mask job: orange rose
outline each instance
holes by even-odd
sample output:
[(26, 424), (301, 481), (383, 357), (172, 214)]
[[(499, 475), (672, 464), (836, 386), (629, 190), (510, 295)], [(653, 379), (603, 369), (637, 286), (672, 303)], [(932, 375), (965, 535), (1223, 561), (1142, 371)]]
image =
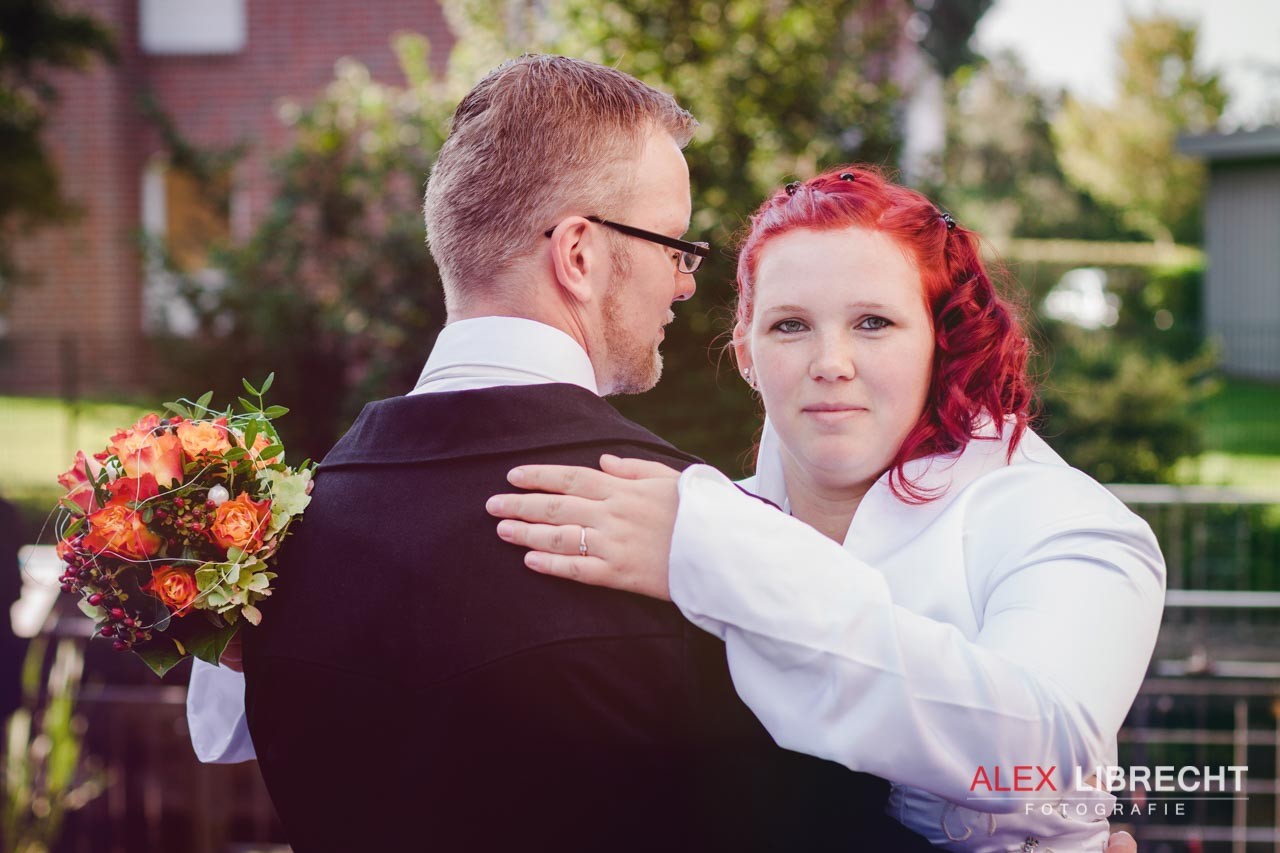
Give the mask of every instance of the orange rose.
[(151, 579), (142, 589), (155, 595), (171, 612), (180, 617), (187, 615), (193, 609), (190, 605), (196, 600), (198, 589), (194, 575), (186, 569), (165, 564), (155, 569)]
[(213, 421), (183, 421), (177, 428), (179, 441), (188, 460), (194, 460), (203, 453), (212, 454), (220, 454), (231, 447), (228, 437), (227, 419), (223, 417)]
[(158, 484), (154, 475), (147, 473), (138, 478), (128, 477), (120, 477), (105, 486), (106, 490), (112, 495), (112, 502), (143, 502), (158, 496), (159, 492)]
[(88, 516), (87, 521), (88, 532), (83, 541), (83, 547), (95, 554), (107, 553), (133, 561), (145, 559), (157, 553), (163, 543), (161, 538), (147, 529), (139, 512), (131, 509), (123, 502), (113, 500), (100, 510)]
[(213, 540), (222, 548), (237, 547), (249, 554), (260, 548), (271, 517), (269, 500), (252, 501), (247, 493), (242, 493), (235, 498), (227, 501), (217, 507), (210, 531)]
[(117, 456), (126, 474), (135, 478), (147, 473), (154, 474), (158, 483), (167, 487), (175, 481), (181, 482), (183, 475), (183, 456), (182, 445), (178, 438), (160, 425), (158, 415), (152, 413), (143, 417), (130, 430), (120, 430), (112, 437), (106, 453)]
[(68, 490), (66, 497), (78, 504), (85, 513), (90, 513), (98, 509), (91, 480), (100, 473), (102, 466), (98, 461), (87, 459), (83, 451), (78, 451), (71, 467), (57, 478), (58, 483)]

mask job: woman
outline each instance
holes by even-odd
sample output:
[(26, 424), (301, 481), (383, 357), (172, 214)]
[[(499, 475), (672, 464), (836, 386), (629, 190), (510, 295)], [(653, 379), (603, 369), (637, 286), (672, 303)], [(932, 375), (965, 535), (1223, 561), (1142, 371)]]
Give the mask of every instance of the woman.
[(980, 259), (976, 237), (920, 195), (863, 168), (845, 168), (784, 188), (757, 210), (740, 256), (734, 350), (744, 378), (760, 394), (767, 414), (755, 476), (741, 484), (779, 509), (746, 495), (715, 469), (697, 465), (682, 473), (636, 460), (602, 459), (603, 471), (530, 466), (511, 472), (513, 486), (557, 494), (499, 495), (489, 503), (503, 539), (533, 548), (525, 562), (536, 571), (672, 599), (692, 622), (724, 639), (736, 690), (780, 744), (892, 780), (889, 811), (937, 846), (968, 851), (1103, 850), (1114, 796), (1074, 782), (1116, 759), (1116, 733), (1140, 685), (1158, 630), (1164, 590), (1164, 563), (1148, 526), (1093, 480), (1065, 464), (1028, 426), (1027, 345), (1014, 312), (997, 294)]

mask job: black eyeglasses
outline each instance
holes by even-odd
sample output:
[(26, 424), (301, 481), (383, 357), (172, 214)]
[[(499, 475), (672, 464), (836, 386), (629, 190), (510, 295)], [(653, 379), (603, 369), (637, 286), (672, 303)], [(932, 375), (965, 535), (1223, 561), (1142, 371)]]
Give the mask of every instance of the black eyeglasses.
[[(603, 219), (596, 216), (585, 216), (588, 221), (608, 227), (621, 233), (678, 250), (678, 271), (690, 275), (698, 269), (703, 259), (710, 256), (711, 249), (707, 242), (690, 242), (627, 225)], [(544, 232), (544, 236), (551, 237), (554, 227)]]

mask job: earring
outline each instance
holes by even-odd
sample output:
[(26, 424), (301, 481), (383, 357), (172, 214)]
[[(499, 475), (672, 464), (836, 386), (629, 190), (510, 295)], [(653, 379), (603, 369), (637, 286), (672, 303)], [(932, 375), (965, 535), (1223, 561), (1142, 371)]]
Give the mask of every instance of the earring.
[(751, 387), (755, 387), (754, 383), (751, 378), (751, 371), (749, 367), (743, 369), (742, 374), (743, 378)]

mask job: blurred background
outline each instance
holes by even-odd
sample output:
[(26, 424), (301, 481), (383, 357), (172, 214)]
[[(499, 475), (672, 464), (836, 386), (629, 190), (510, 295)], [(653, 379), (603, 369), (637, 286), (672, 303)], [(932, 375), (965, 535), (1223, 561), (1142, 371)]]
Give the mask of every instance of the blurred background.
[[(725, 359), (735, 237), (753, 207), (776, 185), (850, 160), (883, 164), (986, 237), (989, 256), (1034, 328), (1042, 434), (1067, 460), (1108, 485), (1155, 526), (1171, 568), (1165, 627), (1147, 680), (1121, 736), (1121, 764), (1249, 765), (1248, 788), (1240, 798), (1188, 803), (1184, 814), (1125, 817), (1144, 851), (1280, 851), (1276, 752), (1280, 732), (1280, 18), (1275, 0), (1080, 0), (1067, 4), (1022, 0), (363, 0), (4, 0), (0, 7), (0, 590), (14, 626), (0, 625), (0, 718), (6, 718), (0, 851), (217, 851), (271, 849), (283, 839), (254, 764), (201, 767), (191, 754), (183, 713), (187, 665), (158, 681), (138, 662), (87, 639), (90, 622), (55, 594), (58, 569), (45, 523), (75, 450), (98, 451), (112, 432), (163, 401), (213, 390), (220, 402), (275, 371), (271, 400), (292, 410), (279, 426), (293, 456), (321, 458), (366, 401), (410, 390), (445, 318), (437, 274), (423, 242), (420, 196), (454, 104), (492, 65), (523, 51), (562, 52), (615, 66), (674, 94), (703, 124), (687, 153), (695, 192), (692, 234), (717, 248), (665, 341), (666, 375), (653, 393), (613, 400), (624, 413), (734, 475), (746, 471), (760, 412)], [(390, 733), (369, 733), (370, 748), (395, 748)]]

